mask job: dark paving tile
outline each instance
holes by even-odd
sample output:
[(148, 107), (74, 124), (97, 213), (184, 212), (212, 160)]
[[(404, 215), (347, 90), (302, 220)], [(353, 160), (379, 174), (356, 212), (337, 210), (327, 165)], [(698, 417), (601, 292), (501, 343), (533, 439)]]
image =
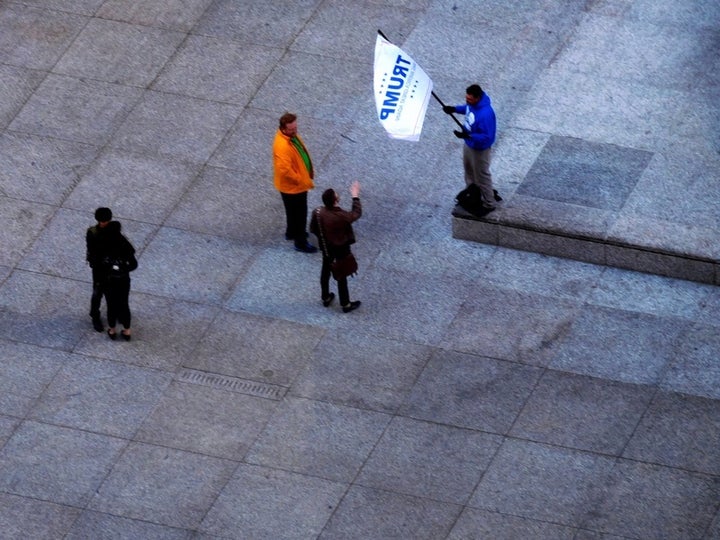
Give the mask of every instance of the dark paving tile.
[(523, 441), (508, 439), (503, 444), (475, 491), (468, 506), (518, 516), (572, 526), (582, 525), (587, 516), (595, 507), (600, 499), (614, 464), (614, 459), (595, 454)]
[[(355, 480), (359, 485), (457, 504), (465, 504), (502, 441), (501, 437), (470, 430), (419, 421), (395, 416)], [(458, 456), (458, 459), (447, 460), (448, 455)]]
[(661, 381), (661, 387), (668, 390), (720, 400), (720, 366), (717, 353), (720, 348), (720, 332), (717, 326), (710, 326), (695, 324), (679, 338), (675, 355)]
[(533, 365), (545, 365), (552, 360), (551, 352), (554, 346), (561, 342), (570, 330), (580, 306), (575, 300), (530, 294), (515, 289), (495, 288), (473, 285), (468, 291), (462, 307), (443, 336), (442, 346), (446, 348), (491, 357), (522, 362)]
[(325, 335), (316, 348), (308, 366), (292, 386), (290, 393), (312, 399), (332, 402), (344, 405), (390, 413), (395, 412), (408, 394), (428, 359), (432, 349), (425, 346), (405, 343), (364, 334), (347, 335), (343, 332), (333, 332)]
[(99, 145), (107, 143), (119, 125), (142, 95), (141, 89), (109, 83), (50, 74), (43, 81), (10, 125), (11, 130)]
[(128, 441), (78, 430), (25, 421), (19, 427), (0, 452), (0, 489), (5, 492), (78, 507), (84, 507), (101, 484), (126, 445)]
[(680, 337), (691, 323), (682, 320), (587, 305), (577, 314), (570, 328), (562, 340), (552, 345), (550, 368), (635, 384), (658, 384), (667, 366), (675, 355), (675, 348)]
[(509, 430), (541, 374), (542, 369), (475, 356), (440, 350), (436, 353), (426, 367), (412, 391), (400, 410), (400, 414), (428, 421), (502, 434)]
[(622, 457), (720, 476), (720, 401), (674, 393), (661, 392), (656, 395), (624, 451)]
[(185, 37), (183, 33), (170, 31), (96, 18), (92, 18), (79, 34), (65, 53), (54, 67), (54, 72), (77, 77), (83, 77), (131, 86), (146, 87), (151, 83)]
[(279, 402), (192, 384), (174, 382), (164, 393), (157, 406), (147, 418), (135, 435), (136, 440), (238, 461), (244, 457), (248, 449), (260, 434), (273, 413), (278, 406)]
[(125, 438), (132, 437), (146, 417), (157, 404), (170, 381), (170, 375), (166, 373), (104, 361), (76, 357), (61, 369), (44, 391), (28, 416), (39, 421)]
[[(40, 9), (27, 5), (32, 2), (22, 3), (3, 3), (0, 13), (0, 62), (34, 69), (47, 70), (51, 68), (87, 22), (87, 18), (67, 12), (67, 2), (60, 2), (66, 10)], [(41, 2), (41, 8), (48, 8), (48, 2)], [(101, 0), (90, 0), (96, 2)]]
[(285, 400), (245, 458), (245, 462), (283, 469), (337, 481), (350, 482), (354, 478), (386, 427), (391, 417), (384, 414), (354, 409), (303, 399), (290, 398)]
[(0, 341), (0, 358), (4, 358), (0, 365), (0, 413), (20, 418), (24, 418), (31, 407), (64, 364), (72, 359), (70, 353), (55, 350), (16, 343)]
[(626, 537), (668, 539), (687, 538), (701, 538), (711, 522), (717, 510), (717, 502), (720, 498), (720, 484), (716, 478), (680, 470), (622, 460), (614, 468), (609, 483), (603, 487), (605, 493), (604, 500), (585, 525), (589, 529)]
[(516, 193), (557, 201), (604, 209), (621, 209), (653, 155), (649, 152), (602, 143), (596, 143), (574, 138), (553, 136), (546, 144), (537, 160), (518, 189)]
[(556, 524), (493, 512), (465, 507), (446, 540), (467, 540), (485, 538), (491, 538), (495, 540), (516, 540), (520, 538), (558, 540), (576, 540), (576, 529)]
[(66, 540), (87, 540), (91, 538), (98, 539), (102, 538), (133, 539), (174, 540), (186, 540), (190, 538), (190, 533), (186, 530), (164, 526), (145, 521), (129, 519), (108, 514), (85, 510), (74, 523), (72, 527), (64, 538)]
[(252, 380), (288, 386), (293, 382), (304, 367), (324, 333), (323, 329), (288, 321), (263, 317), (246, 313), (232, 313), (223, 311), (215, 320), (188, 360), (184, 362), (185, 367)]
[(0, 493), (0, 529), (4, 537), (9, 539), (18, 538), (30, 538), (38, 540), (52, 540), (58, 538), (63, 538), (80, 513), (80, 509), (47, 502), (31, 498), (11, 495), (4, 493)]
[(510, 435), (551, 444), (608, 454), (619, 455), (629, 440), (655, 392), (652, 387), (620, 383), (548, 370), (541, 378), (511, 430)]
[(352, 486), (329, 521), (319, 538), (324, 539), (385, 538), (411, 538), (415, 540), (427, 540), (445, 538), (463, 507), (420, 498), (402, 495), (391, 492)]
[(196, 528), (212, 504), (221, 488), (227, 483), (237, 463), (198, 454), (184, 452), (174, 449), (137, 443), (131, 443), (115, 465), (89, 504), (88, 509), (179, 528)]
[(315, 538), (337, 506), (347, 488), (344, 484), (280, 470), (243, 464), (238, 468), (233, 477), (224, 488), (203, 520), (199, 530), (215, 537), (234, 538), (240, 534), (247, 538), (269, 538), (298, 539)]

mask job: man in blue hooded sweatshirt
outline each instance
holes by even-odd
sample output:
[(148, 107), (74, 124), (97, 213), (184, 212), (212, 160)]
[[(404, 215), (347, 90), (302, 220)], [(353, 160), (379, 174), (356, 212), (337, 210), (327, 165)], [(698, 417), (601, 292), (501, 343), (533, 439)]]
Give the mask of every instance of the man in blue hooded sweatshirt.
[(454, 134), (465, 141), (463, 152), (463, 162), (466, 186), (475, 183), (480, 189), (484, 213), (490, 212), (496, 208), (496, 203), (503, 200), (493, 188), (492, 177), (490, 172), (491, 148), (495, 140), (496, 132), (496, 117), (489, 97), (478, 84), (472, 84), (466, 90), (466, 104), (454, 106), (448, 105), (443, 106), (444, 112), (448, 114), (456, 113), (465, 115), (463, 130), (455, 130)]

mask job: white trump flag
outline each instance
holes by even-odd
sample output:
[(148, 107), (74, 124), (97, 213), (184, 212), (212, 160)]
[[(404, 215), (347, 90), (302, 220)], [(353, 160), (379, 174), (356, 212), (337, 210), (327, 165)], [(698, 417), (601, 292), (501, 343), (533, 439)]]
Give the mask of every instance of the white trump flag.
[(411, 57), (378, 34), (375, 49), (374, 72), (374, 91), (378, 119), (391, 138), (418, 142), (433, 86), (432, 80)]

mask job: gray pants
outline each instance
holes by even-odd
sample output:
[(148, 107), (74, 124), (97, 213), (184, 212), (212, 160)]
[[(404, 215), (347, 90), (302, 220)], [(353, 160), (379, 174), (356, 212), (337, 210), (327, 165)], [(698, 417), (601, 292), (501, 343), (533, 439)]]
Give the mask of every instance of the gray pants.
[(483, 150), (474, 150), (466, 144), (463, 147), (463, 162), (466, 186), (472, 183), (477, 184), (480, 189), (483, 201), (483, 205), (489, 208), (496, 208), (496, 203), (493, 191), (492, 177), (490, 172), (491, 148)]

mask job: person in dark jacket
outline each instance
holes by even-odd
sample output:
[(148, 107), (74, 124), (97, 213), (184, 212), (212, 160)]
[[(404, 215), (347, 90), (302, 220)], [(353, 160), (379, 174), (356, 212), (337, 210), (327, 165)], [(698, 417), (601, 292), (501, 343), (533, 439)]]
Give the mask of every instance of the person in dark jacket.
[(103, 332), (104, 329), (100, 313), (100, 307), (103, 295), (104, 276), (101, 271), (101, 247), (104, 243), (107, 231), (107, 225), (112, 221), (112, 211), (108, 208), (102, 207), (96, 209), (95, 213), (96, 225), (89, 227), (86, 233), (86, 259), (92, 270), (93, 287), (92, 292), (90, 310), (90, 315), (94, 329), (99, 332)]
[[(323, 206), (314, 210), (311, 218), (310, 231), (317, 236), (322, 252), (322, 266), (320, 279), (321, 287), (321, 299), (325, 307), (330, 306), (336, 295), (330, 292), (329, 285), (333, 262), (351, 253), (351, 245), (355, 243), (355, 236), (351, 224), (362, 216), (362, 208), (359, 196), (360, 187), (357, 181), (351, 185), (352, 207), (350, 211), (344, 210), (339, 206), (339, 195), (332, 189), (327, 189), (322, 196)], [(337, 278), (339, 299), (343, 312), (347, 313), (356, 309), (361, 305), (361, 301), (350, 301), (347, 277)]]
[(131, 338), (131, 314), (129, 306), (130, 274), (138, 265), (135, 255), (135, 250), (133, 246), (121, 232), (121, 224), (116, 221), (112, 221), (105, 227), (106, 231), (103, 237), (103, 243), (98, 247), (100, 259), (100, 274), (103, 292), (105, 296), (107, 306), (108, 336), (114, 341), (117, 337), (115, 327), (118, 322), (123, 326), (121, 336), (128, 342)]
[(465, 115), (463, 129), (454, 131), (455, 136), (464, 140), (463, 155), (463, 162), (466, 186), (475, 183), (480, 189), (484, 214), (496, 209), (496, 203), (503, 200), (494, 189), (490, 168), (492, 147), (496, 137), (496, 117), (489, 97), (478, 84), (473, 84), (466, 88), (466, 103), (462, 105), (445, 105), (443, 109), (445, 113), (450, 114), (456, 113)]

